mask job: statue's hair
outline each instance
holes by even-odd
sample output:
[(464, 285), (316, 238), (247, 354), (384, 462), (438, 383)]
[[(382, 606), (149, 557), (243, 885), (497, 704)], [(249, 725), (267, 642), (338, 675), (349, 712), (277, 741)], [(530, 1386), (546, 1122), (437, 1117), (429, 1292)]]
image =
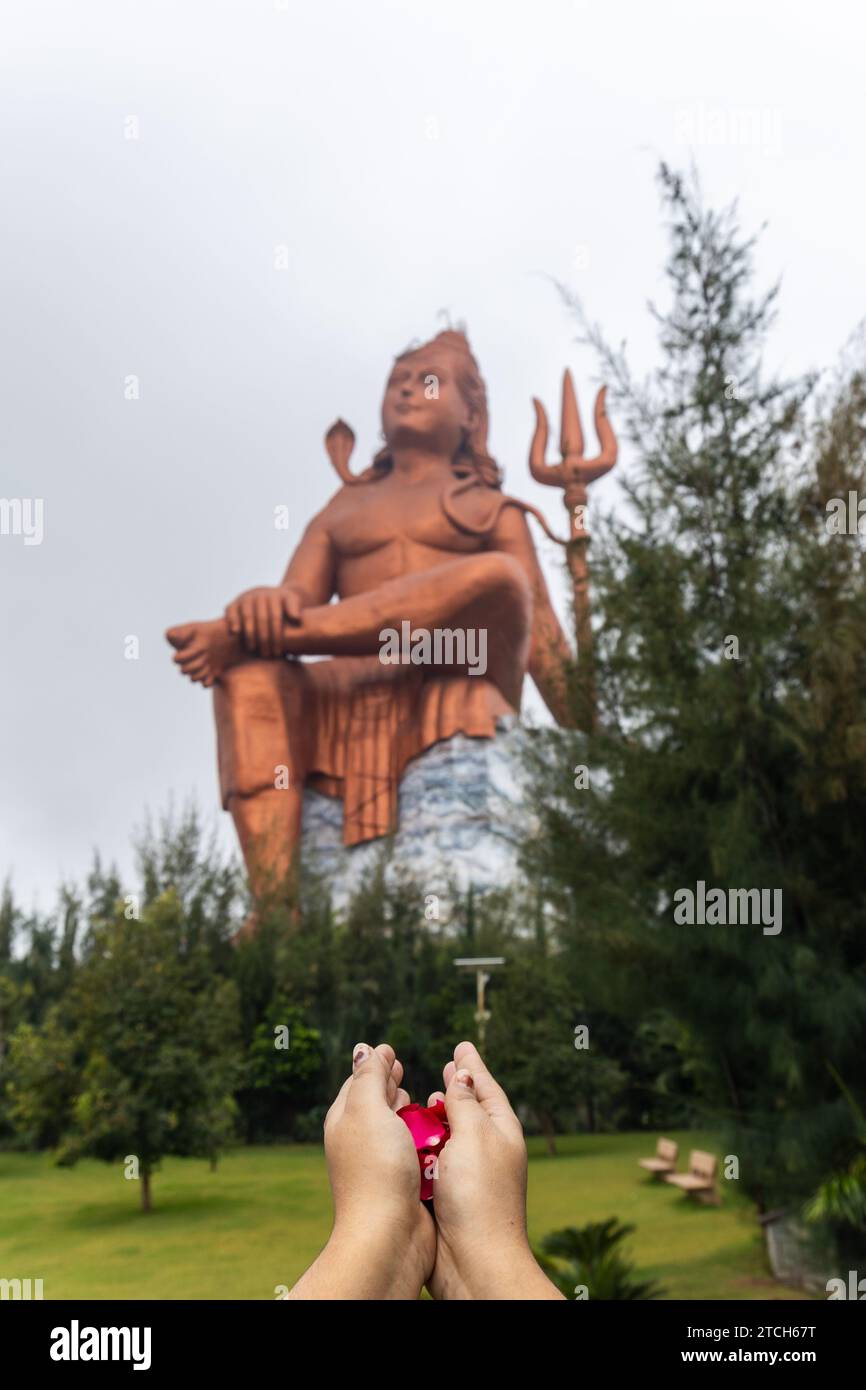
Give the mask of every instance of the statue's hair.
[[(460, 446), (452, 461), (452, 468), (456, 478), (469, 478), (490, 488), (500, 489), (503, 478), (500, 468), (487, 449), (488, 412), (485, 384), (464, 332), (448, 328), (426, 344), (412, 345), (395, 358), (396, 363), (428, 350), (444, 351), (454, 358), (455, 381), (465, 403), (473, 413), (474, 423), (471, 429), (466, 430)], [(375, 456), (371, 466), (363, 475), (370, 482), (389, 473), (394, 465), (387, 443)]]

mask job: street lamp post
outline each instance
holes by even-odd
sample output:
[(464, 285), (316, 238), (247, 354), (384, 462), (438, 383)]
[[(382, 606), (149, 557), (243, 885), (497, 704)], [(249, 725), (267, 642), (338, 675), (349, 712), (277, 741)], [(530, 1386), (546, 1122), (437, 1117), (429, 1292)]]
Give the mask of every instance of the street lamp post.
[(453, 962), (458, 969), (474, 970), (476, 975), (476, 1008), (475, 1017), (478, 1033), (479, 1049), (484, 1047), (486, 1024), (491, 1015), (485, 1008), (485, 988), (491, 977), (487, 971), (504, 965), (505, 957), (485, 957), (483, 958), (458, 958)]

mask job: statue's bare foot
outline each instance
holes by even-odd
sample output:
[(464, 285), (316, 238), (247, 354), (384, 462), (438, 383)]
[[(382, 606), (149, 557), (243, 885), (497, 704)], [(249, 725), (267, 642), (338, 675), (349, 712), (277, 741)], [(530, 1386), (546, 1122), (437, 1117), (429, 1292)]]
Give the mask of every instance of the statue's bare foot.
[(173, 660), (190, 679), (210, 688), (226, 669), (244, 659), (245, 654), (239, 640), (229, 634), (225, 619), (182, 624), (166, 631), (167, 640), (177, 650)]

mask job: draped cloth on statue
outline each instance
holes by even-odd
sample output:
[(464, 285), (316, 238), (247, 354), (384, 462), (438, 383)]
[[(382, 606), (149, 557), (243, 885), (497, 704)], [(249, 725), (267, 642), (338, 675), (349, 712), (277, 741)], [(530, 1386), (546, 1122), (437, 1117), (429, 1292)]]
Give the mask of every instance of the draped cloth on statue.
[(323, 660), (252, 660), (227, 670), (214, 688), (221, 794), (224, 808), (232, 795), (248, 796), (280, 785), (281, 769), (292, 787), (308, 786), (343, 801), (344, 844), (351, 846), (392, 832), (397, 828), (399, 782), (409, 762), (432, 745), (460, 733), (473, 737), (494, 738), (498, 716), (515, 713), (496, 686), (484, 677), (443, 673), (441, 668), (383, 665), (377, 657), (341, 657)]

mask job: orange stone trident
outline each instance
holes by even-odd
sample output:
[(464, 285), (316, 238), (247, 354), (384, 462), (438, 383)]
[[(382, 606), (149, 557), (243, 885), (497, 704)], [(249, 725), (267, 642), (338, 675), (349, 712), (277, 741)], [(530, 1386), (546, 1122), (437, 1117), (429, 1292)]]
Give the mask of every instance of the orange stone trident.
[(589, 580), (588, 555), (589, 534), (585, 525), (588, 486), (611, 469), (616, 463), (618, 450), (617, 441), (605, 409), (606, 387), (601, 387), (596, 398), (594, 416), (600, 451), (594, 459), (584, 458), (584, 436), (571, 372), (566, 368), (563, 379), (560, 447), (562, 462), (550, 465), (544, 461), (549, 431), (546, 413), (540, 400), (533, 398), (536, 415), (536, 427), (530, 450), (529, 465), (531, 475), (537, 482), (562, 488), (570, 523), (570, 536), (566, 552), (574, 593), (575, 625), (583, 708), (580, 723), (589, 733), (595, 727), (594, 688), (592, 674), (592, 637), (588, 590)]

